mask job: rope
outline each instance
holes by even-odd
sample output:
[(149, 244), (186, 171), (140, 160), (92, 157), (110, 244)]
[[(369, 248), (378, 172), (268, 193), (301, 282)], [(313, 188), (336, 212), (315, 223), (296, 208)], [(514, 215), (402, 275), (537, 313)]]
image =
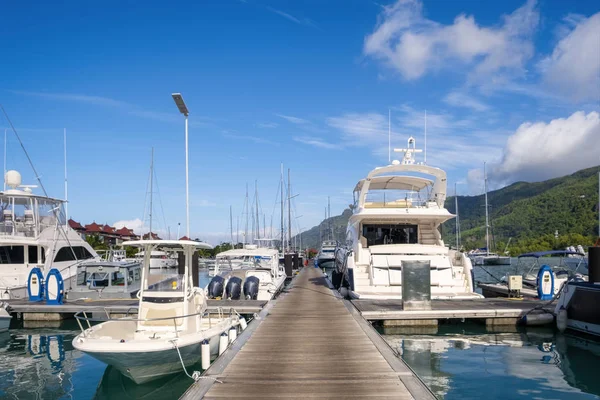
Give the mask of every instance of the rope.
[(545, 313), (548, 313), (553, 314), (553, 312), (545, 309), (546, 307), (550, 305), (555, 301), (559, 299), (562, 293), (565, 289), (566, 288), (569, 281), (568, 281), (564, 283), (560, 289), (552, 299), (545, 303), (539, 305), (533, 308), (526, 312), (523, 316), (524, 317), (531, 313), (532, 311), (540, 309)]
[[(502, 283), (502, 280), (497, 278), (497, 277), (492, 274), (486, 269), (482, 266), (484, 265), (476, 265), (476, 267), (480, 267), (482, 270), (488, 274), (497, 281), (497, 282)], [(477, 281), (480, 282), (482, 281)]]
[(193, 371), (192, 375), (189, 374), (185, 366), (179, 349), (177, 345), (177, 339), (172, 339), (174, 340), (170, 340), (170, 341), (174, 346), (177, 352), (183, 369), (185, 373), (188, 377), (192, 379), (196, 382), (201, 379), (209, 379), (219, 383), (223, 383), (223, 382), (215, 378), (206, 376), (202, 376), (202, 373), (199, 371)]

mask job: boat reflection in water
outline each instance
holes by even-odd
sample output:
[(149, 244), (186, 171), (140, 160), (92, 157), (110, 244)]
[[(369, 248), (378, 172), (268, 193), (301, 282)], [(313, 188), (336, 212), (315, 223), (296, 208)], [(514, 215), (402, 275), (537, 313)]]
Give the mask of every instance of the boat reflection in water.
[(600, 362), (600, 343), (573, 336), (558, 334), (548, 329), (532, 329), (522, 330), (515, 327), (507, 327), (508, 332), (489, 332), (477, 325), (457, 325), (428, 328), (422, 330), (412, 327), (409, 332), (404, 328), (384, 328), (384, 338), (417, 373), (440, 399), (482, 399), (533, 398), (560, 398), (579, 399), (596, 398), (600, 393), (600, 381), (597, 374), (597, 366)]
[[(169, 376), (143, 384), (137, 384), (122, 374), (115, 368), (108, 366), (104, 372), (101, 381), (98, 386), (94, 398), (95, 400), (122, 399), (139, 399), (150, 400), (154, 399), (159, 400), (180, 397), (189, 387), (193, 381), (183, 373)], [(199, 365), (194, 367), (194, 370), (202, 371)]]
[(32, 334), (22, 330), (14, 330), (9, 333), (0, 334), (0, 391), (0, 397), (27, 398), (60, 398), (72, 396), (74, 387), (72, 379), (76, 366), (76, 360), (82, 354), (72, 352), (72, 347), (70, 341), (73, 335), (68, 331), (68, 339), (64, 338), (63, 332), (57, 331), (49, 335)]

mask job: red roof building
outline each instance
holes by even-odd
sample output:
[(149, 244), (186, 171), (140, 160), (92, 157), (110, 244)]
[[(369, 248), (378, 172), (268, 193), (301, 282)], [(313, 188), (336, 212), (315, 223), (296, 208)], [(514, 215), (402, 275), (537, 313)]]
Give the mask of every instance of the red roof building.
[(102, 228), (97, 224), (95, 222), (91, 223), (93, 224), (85, 225), (85, 229), (86, 233), (98, 233), (102, 232)]
[(151, 233), (147, 233), (142, 236), (142, 239), (145, 240), (151, 239), (152, 240), (161, 240), (161, 239), (156, 233), (152, 232)]
[(186, 236), (181, 237), (179, 240), (187, 240), (185, 241), (190, 240), (192, 239), (190, 239)]
[(74, 219), (69, 219), (68, 222), (69, 226), (73, 229), (77, 231), (82, 231), (85, 229), (79, 222), (72, 220)]

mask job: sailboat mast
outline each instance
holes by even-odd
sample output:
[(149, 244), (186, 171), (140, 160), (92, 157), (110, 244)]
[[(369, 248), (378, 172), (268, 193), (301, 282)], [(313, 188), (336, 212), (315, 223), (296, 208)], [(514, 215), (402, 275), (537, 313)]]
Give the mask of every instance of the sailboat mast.
[(149, 239), (151, 240), (153, 239), (152, 230), (152, 223), (153, 215), (152, 217), (153, 207), (153, 161), (154, 149), (152, 146), (151, 153), (150, 175), (150, 199), (149, 220), (149, 225), (150, 235)]
[(290, 170), (288, 167), (288, 242), (288, 249), (291, 249), (292, 239), (291, 241), (292, 236), (291, 213), (291, 187), (290, 174)]
[(484, 161), (484, 180), (485, 202), (485, 206), (486, 228), (486, 255), (489, 256), (489, 220), (488, 199), (487, 174), (486, 173), (486, 164)]
[[(65, 224), (68, 225), (69, 214), (68, 213), (68, 190), (67, 167), (67, 139), (66, 128), (64, 128), (64, 180), (65, 202), (65, 218), (66, 216)], [(6, 161), (6, 129), (5, 131), (5, 163)], [(4, 169), (6, 174), (6, 166)]]
[(246, 219), (244, 237), (244, 246), (247, 244), (248, 230), (249, 215), (248, 208), (248, 185), (246, 182), (246, 192), (244, 210), (245, 208)]
[(232, 207), (230, 204), (230, 232), (232, 248), (234, 248), (233, 235), (232, 217)]
[(286, 253), (285, 252), (284, 239), (284, 190), (283, 185), (284, 187), (283, 172), (283, 164), (281, 164), (280, 182), (281, 196), (281, 211), (280, 215), (281, 219), (281, 246), (282, 254)]
[(456, 183), (455, 184), (455, 199), (456, 225), (456, 250), (459, 251), (460, 249), (460, 224), (459, 219), (458, 202), (458, 198), (457, 194)]
[(327, 210), (328, 220), (328, 239), (331, 240), (332, 240), (333, 233), (332, 230), (331, 218), (330, 205), (330, 198), (328, 195), (328, 206)]
[(260, 239), (260, 233), (259, 214), (258, 197), (257, 182), (255, 179), (255, 193), (256, 213), (256, 225), (257, 239)]
[(4, 132), (4, 173), (3, 177), (4, 185), (4, 191), (6, 191), (6, 162), (7, 144), (7, 129), (5, 129)]

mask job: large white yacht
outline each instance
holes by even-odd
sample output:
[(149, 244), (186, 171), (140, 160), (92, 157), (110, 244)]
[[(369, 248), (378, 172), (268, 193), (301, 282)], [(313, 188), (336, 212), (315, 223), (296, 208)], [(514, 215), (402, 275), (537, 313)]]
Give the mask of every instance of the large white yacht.
[(465, 254), (448, 248), (443, 242), (440, 231), (440, 224), (454, 217), (444, 206), (447, 186), (446, 172), (440, 169), (416, 162), (415, 155), (422, 151), (416, 148), (415, 138), (409, 137), (407, 149), (394, 149), (405, 154), (402, 161), (393, 161), (391, 165), (372, 170), (365, 179), (360, 180), (354, 190), (353, 214), (349, 219), (347, 231), (347, 247), (336, 250), (336, 270), (344, 276), (340, 285), (348, 287), (362, 299), (402, 299), (402, 265), (408, 261), (430, 261), (430, 271), (431, 299), (464, 299), (482, 297), (475, 293), (471, 274), (472, 264)]
[(58, 269), (63, 277), (66, 290), (76, 286), (77, 266), (84, 260), (100, 260), (99, 256), (81, 236), (67, 225), (62, 209), (65, 201), (33, 194), (31, 185), (21, 185), (21, 175), (16, 171), (11, 170), (6, 173), (5, 178), (8, 189), (0, 193), (0, 206), (2, 210), (0, 216), (0, 298), (6, 299), (25, 298), (27, 294), (27, 281), (31, 269), (37, 266), (41, 269), (45, 276), (52, 267)]

